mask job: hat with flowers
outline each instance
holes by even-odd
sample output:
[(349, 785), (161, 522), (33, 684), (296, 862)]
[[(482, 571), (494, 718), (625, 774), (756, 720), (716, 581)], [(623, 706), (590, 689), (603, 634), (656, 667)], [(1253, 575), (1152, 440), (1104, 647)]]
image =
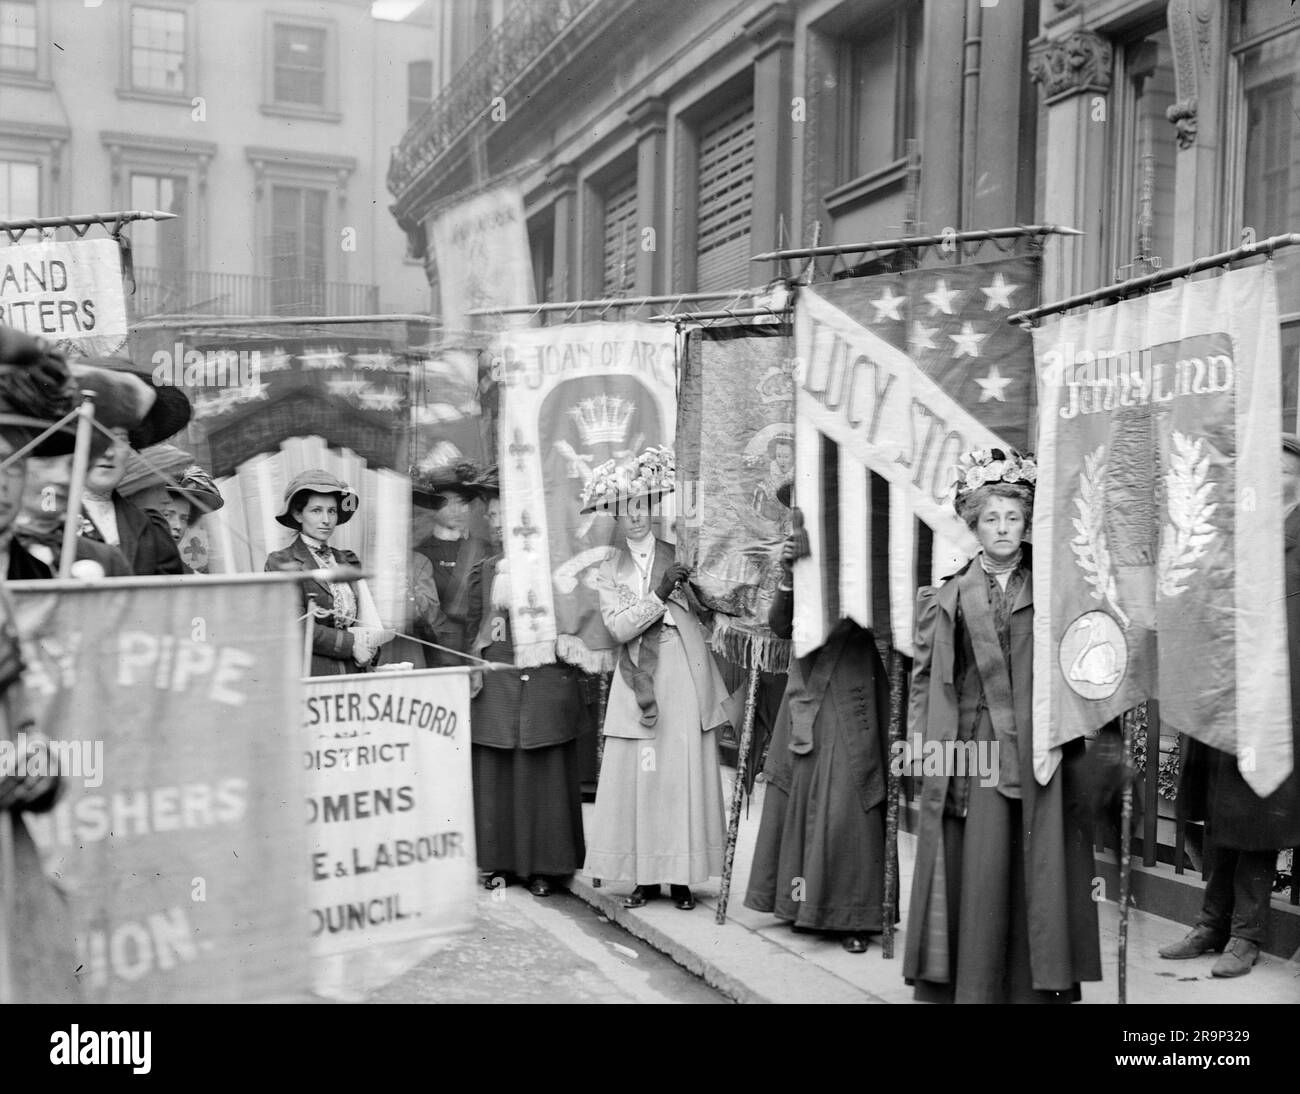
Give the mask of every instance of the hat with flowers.
[(1009, 448), (983, 448), (970, 451), (960, 456), (952, 472), (958, 506), (971, 493), (982, 486), (998, 483), (1010, 484), (1025, 488), (1032, 494), (1034, 490), (1038, 474), (1037, 464), (1032, 455)]
[(617, 516), (621, 507), (634, 498), (646, 496), (655, 497), (675, 491), (675, 455), (669, 447), (660, 445), (649, 448), (634, 459), (622, 461), (612, 459), (596, 466), (581, 495), (582, 513), (588, 513), (605, 510)]

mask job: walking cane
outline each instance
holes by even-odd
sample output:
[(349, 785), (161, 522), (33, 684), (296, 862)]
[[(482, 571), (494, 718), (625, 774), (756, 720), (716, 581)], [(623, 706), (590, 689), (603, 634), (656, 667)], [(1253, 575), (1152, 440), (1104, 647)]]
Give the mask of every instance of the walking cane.
[(897, 893), (899, 882), (898, 835), (901, 783), (901, 769), (892, 761), (895, 753), (894, 743), (903, 739), (903, 717), (902, 713), (904, 682), (903, 658), (901, 652), (891, 646), (889, 652), (890, 719), (889, 730), (890, 747), (887, 779), (885, 889), (882, 910), (882, 958), (894, 959), (895, 918), (898, 904)]
[(748, 758), (752, 743), (757, 691), (760, 675), (758, 661), (756, 656), (751, 662), (741, 736), (738, 746), (736, 772), (731, 801), (722, 883), (715, 918), (717, 925), (725, 922), (737, 840)]
[(1123, 749), (1123, 780), (1120, 833), (1119, 923), (1118, 944), (1118, 1003), (1126, 1004), (1128, 927), (1129, 921), (1129, 899), (1131, 876), (1131, 850), (1130, 846), (1133, 809), (1133, 794), (1132, 781), (1128, 776), (1132, 761), (1134, 711), (1127, 711), (1121, 718)]

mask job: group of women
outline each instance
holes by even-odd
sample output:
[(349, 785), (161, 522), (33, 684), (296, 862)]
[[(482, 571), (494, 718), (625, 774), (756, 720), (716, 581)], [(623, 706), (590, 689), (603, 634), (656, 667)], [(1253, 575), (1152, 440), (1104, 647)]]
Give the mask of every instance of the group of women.
[[(1091, 846), (1081, 798), (1084, 742), (1067, 745), (1048, 784), (1035, 782), (1030, 741), (1033, 603), (1029, 544), (1036, 466), (1020, 453), (991, 449), (966, 455), (960, 465), (954, 505), (981, 545), (975, 558), (940, 586), (919, 591), (907, 736), (930, 742), (976, 742), (998, 761), (996, 780), (959, 770), (924, 775), (903, 970), (920, 1000), (959, 1002), (1067, 1002), (1079, 999), (1081, 982), (1101, 979)], [(722, 873), (724, 824), (717, 730), (736, 717), (708, 643), (707, 617), (673, 548), (653, 534), (656, 506), (673, 487), (671, 471), (647, 454), (622, 474), (587, 486), (586, 511), (605, 510), (618, 521), (617, 547), (598, 574), (602, 618), (619, 646), (604, 719), (604, 750), (592, 826), (584, 841), (574, 746), (587, 716), (578, 670), (563, 664), (483, 675), (472, 711), (475, 807), (480, 863), (490, 887), (521, 879), (540, 897), (581, 867), (590, 877), (634, 886), (622, 903), (633, 909), (661, 896), (665, 884), (677, 909), (694, 908), (692, 887)], [(834, 935), (850, 953), (862, 953), (884, 926), (889, 685), (872, 634), (846, 619), (819, 649), (793, 662), (764, 768), (765, 799), (745, 903), (803, 930)], [(291, 483), (279, 520), (299, 532), (293, 544), (272, 555), (267, 568), (356, 562), (356, 556), (327, 548), (331, 532), (355, 510), (355, 494), (321, 471)], [(499, 501), (490, 495), (487, 514), (497, 542), (472, 573), (468, 628), (477, 656), (510, 663), (509, 573), (500, 550)], [(374, 658), (357, 590), (344, 585), (314, 590), (329, 618), (318, 619), (312, 667), (363, 670)], [(782, 550), (783, 573), (769, 617), (775, 634), (789, 637), (793, 619), (793, 568), (807, 545), (794, 536)], [(789, 486), (777, 495), (789, 507)]]

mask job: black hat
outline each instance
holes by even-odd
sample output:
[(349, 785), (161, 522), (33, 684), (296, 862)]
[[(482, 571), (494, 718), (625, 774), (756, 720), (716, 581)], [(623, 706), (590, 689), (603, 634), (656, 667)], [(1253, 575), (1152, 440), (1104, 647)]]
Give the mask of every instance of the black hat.
[(168, 440), (186, 428), (192, 418), (192, 407), (189, 399), (180, 388), (170, 384), (160, 385), (155, 383), (150, 372), (130, 359), (123, 357), (88, 359), (85, 363), (108, 369), (130, 373), (153, 390), (155, 397), (153, 405), (140, 423), (128, 431), (128, 444), (137, 451), (156, 445)]
[[(458, 494), (467, 501), (493, 493), (499, 493), (495, 471), (481, 473), (472, 462), (464, 461), (459, 463), (440, 466), (422, 474), (413, 474), (412, 479), (412, 498), (414, 505), (434, 511), (443, 507), (448, 493)], [(490, 473), (492, 477), (490, 484), (487, 477)]]
[(788, 479), (779, 485), (775, 493), (775, 496), (778, 502), (787, 508), (791, 508), (792, 502), (793, 479)]
[(1282, 434), (1282, 444), (1283, 450), (1291, 453), (1300, 457), (1300, 436), (1294, 433), (1287, 432)]

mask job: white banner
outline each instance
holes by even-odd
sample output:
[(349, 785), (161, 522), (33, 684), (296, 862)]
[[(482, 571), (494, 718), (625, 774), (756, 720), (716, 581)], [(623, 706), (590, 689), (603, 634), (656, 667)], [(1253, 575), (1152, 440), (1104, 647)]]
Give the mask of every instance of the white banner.
[(303, 740), (308, 780), (310, 919), (318, 993), (334, 998), (355, 998), (407, 971), (440, 945), (440, 938), (468, 929), (474, 918), (476, 877), (470, 756), (468, 673), (454, 670), (354, 675), (304, 680)]
[(119, 352), (128, 335), (127, 318), (118, 244), (111, 238), (62, 242), (51, 241), (0, 248), (0, 323), (43, 338), (63, 350), (86, 356), (107, 356)]
[[(451, 330), (494, 329), (500, 325), (489, 316), (468, 316), (470, 309), (531, 305), (535, 300), (530, 254), (522, 196), (517, 186), (506, 186), (483, 192), (431, 218), (429, 236), (437, 263), (443, 324)], [(521, 325), (527, 320), (520, 315), (514, 325)]]

